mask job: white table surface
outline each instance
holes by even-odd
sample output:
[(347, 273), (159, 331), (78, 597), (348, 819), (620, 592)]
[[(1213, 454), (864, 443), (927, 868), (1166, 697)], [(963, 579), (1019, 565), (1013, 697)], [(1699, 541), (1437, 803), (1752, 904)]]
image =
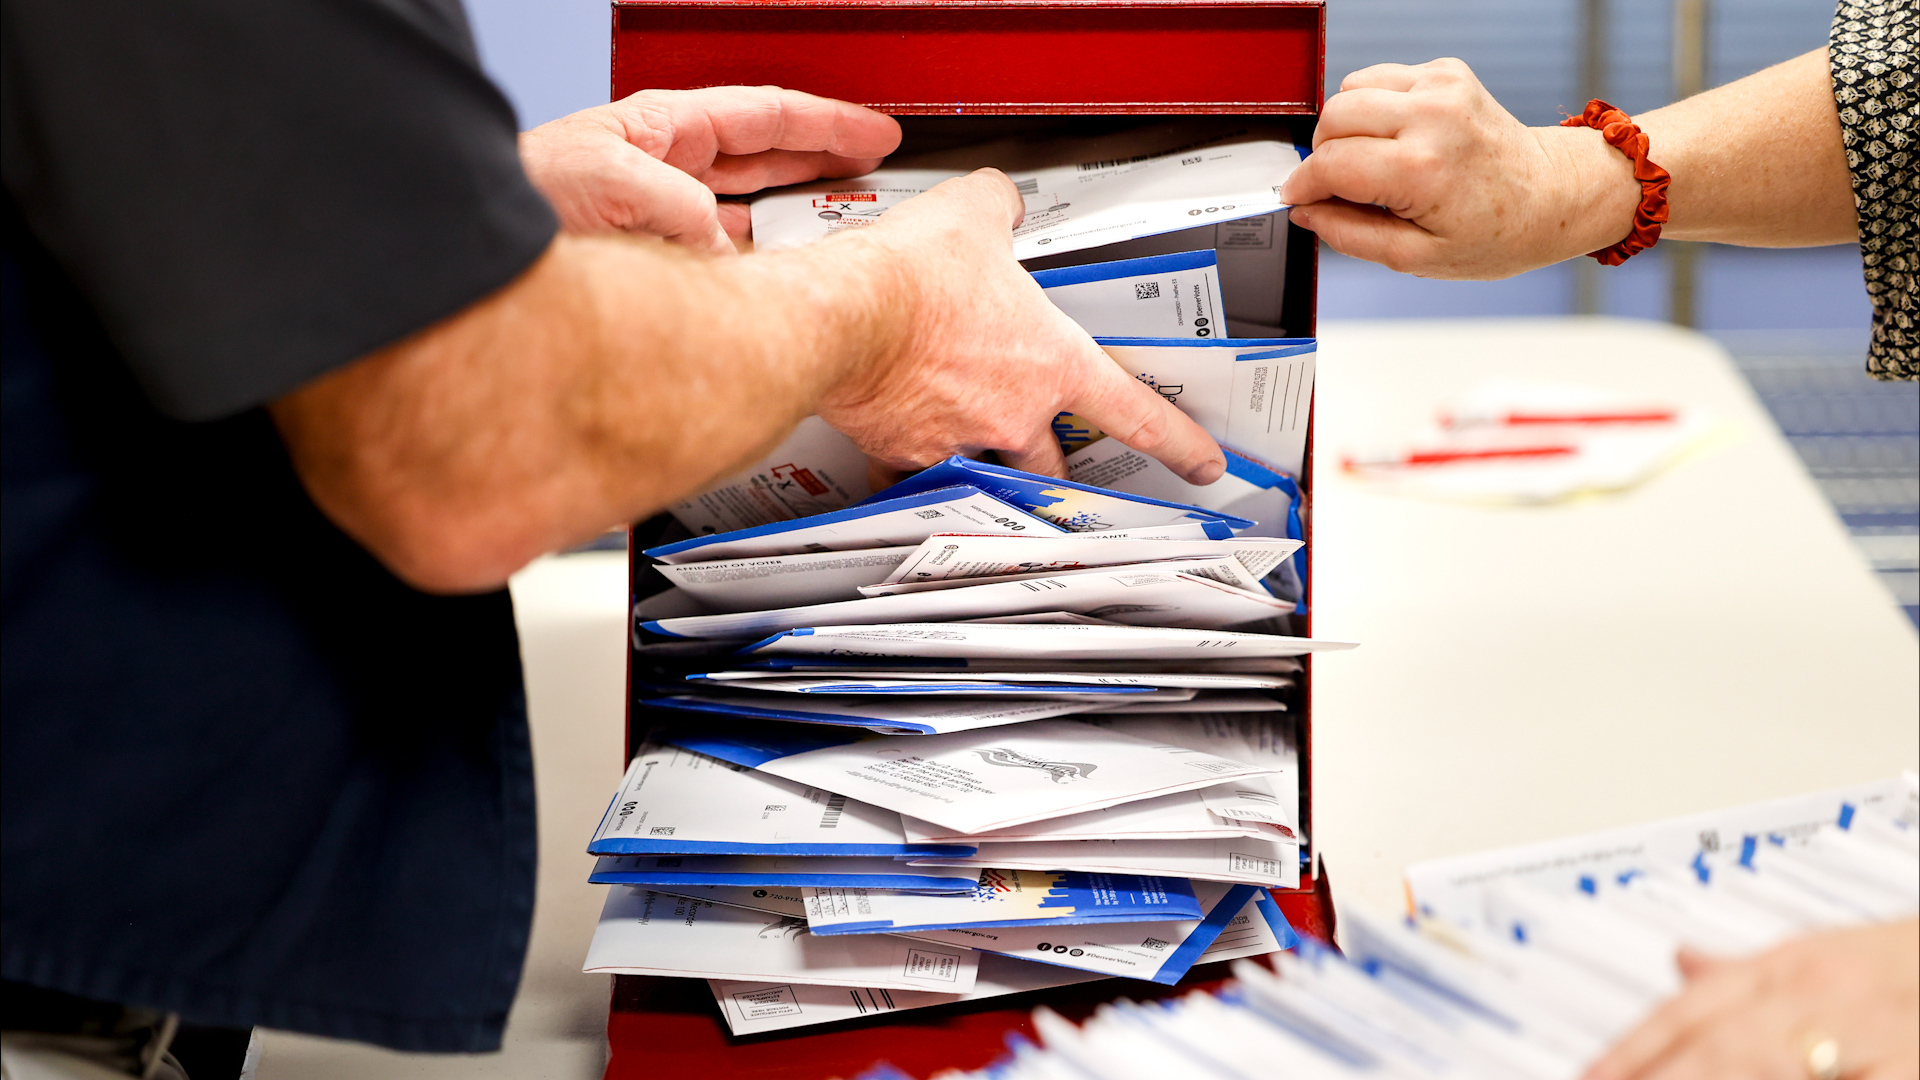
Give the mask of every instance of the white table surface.
[[(1725, 353), (1709, 339), (1661, 324), (1618, 320), (1541, 319), (1324, 325), (1316, 391), (1314, 633), (1362, 642), (1361, 649), (1314, 660), (1314, 833), (1338, 901), (1401, 911), (1400, 868), (1411, 862), (1633, 823), (1897, 774), (1920, 755), (1920, 642)], [(1475, 507), (1388, 496), (1368, 489), (1338, 470), (1339, 451), (1409, 432), (1451, 396), (1493, 376), (1594, 384), (1710, 409), (1733, 429), (1703, 451), (1626, 493), (1544, 508)]]
[[(1340, 902), (1397, 908), (1405, 863), (1890, 775), (1917, 760), (1917, 639), (1724, 354), (1707, 339), (1654, 324), (1593, 320), (1498, 321), (1326, 325), (1320, 359), (1316, 446), (1321, 462), (1335, 462), (1342, 447), (1408, 430), (1451, 394), (1498, 373), (1632, 389), (1714, 409), (1733, 429), (1717, 446), (1623, 495), (1546, 509), (1474, 508), (1380, 496), (1324, 467), (1316, 478), (1315, 633), (1361, 641), (1363, 648), (1315, 661), (1315, 832)], [(532, 948), (501, 1055), (442, 1057), (402, 1054), (285, 1033), (268, 1035), (258, 1080), (515, 1077), (524, 1080), (591, 1080), (603, 1069), (607, 979), (578, 972), (604, 890), (584, 883), (591, 859), (580, 853), (619, 777), (624, 657), (624, 555), (586, 554), (541, 560), (515, 578), (540, 794), (541, 865)]]

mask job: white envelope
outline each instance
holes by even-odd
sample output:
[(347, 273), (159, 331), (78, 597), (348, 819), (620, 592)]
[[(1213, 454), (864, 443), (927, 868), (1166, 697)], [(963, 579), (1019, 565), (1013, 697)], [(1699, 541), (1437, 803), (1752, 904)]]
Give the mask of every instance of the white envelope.
[(1218, 714), (1260, 712), (1284, 712), (1287, 705), (1268, 694), (1257, 691), (1208, 691), (1199, 692), (1195, 698), (1182, 702), (1146, 702), (1131, 704), (1124, 701), (1099, 711), (1102, 717), (1159, 714)]
[(981, 953), (973, 990), (965, 994), (893, 990), (882, 987), (848, 989), (795, 982), (738, 982), (709, 979), (709, 985), (732, 1034), (748, 1035), (855, 1019), (880, 1014), (1009, 995), (1034, 990), (1099, 981), (1109, 976), (1026, 961), (990, 953)]
[(966, 993), (974, 987), (979, 957), (967, 949), (885, 935), (819, 938), (808, 932), (804, 921), (637, 889), (611, 888), (582, 970), (590, 973), (637, 974), (761, 981), (793, 981), (827, 985)]
[(906, 841), (898, 813), (676, 747), (640, 746), (587, 849), (594, 855), (873, 855), (889, 857), (913, 853), (923, 846)]
[(899, 623), (798, 628), (741, 649), (744, 654), (768, 656), (917, 656), (950, 658), (1084, 660), (1104, 659), (1151, 660), (1290, 657), (1357, 647), (1356, 643), (1252, 633), (1145, 626), (1030, 625), (945, 623)]
[(977, 885), (978, 873), (966, 868), (918, 867), (892, 856), (691, 855), (687, 856), (623, 855), (599, 857), (588, 879), (591, 883), (653, 888), (660, 886), (708, 885), (790, 889), (808, 887), (883, 888), (942, 893), (971, 892)]
[(671, 885), (648, 886), (655, 892), (710, 902), (719, 906), (734, 907), (793, 918), (804, 919), (806, 914), (803, 894), (801, 888), (696, 885), (677, 884)]
[(1202, 911), (1188, 881), (1124, 875), (1088, 875), (1047, 871), (987, 870), (980, 875), (978, 888), (971, 893), (934, 895), (859, 888), (804, 889), (807, 921), (815, 934), (905, 933), (911, 930), (980, 927), (1007, 929), (1018, 924), (1060, 926), (1097, 922), (1130, 923), (1190, 920)]
[[(1014, 231), (1014, 256), (1020, 259), (1077, 250), (1222, 221), (1269, 213), (1283, 207), (1276, 194), (1302, 156), (1290, 143), (1239, 137), (1240, 141), (1072, 163), (1011, 173), (1027, 205), (1024, 219)], [(894, 205), (971, 170), (883, 168), (860, 177), (795, 186), (756, 198), (751, 207), (755, 250), (774, 251), (805, 245), (832, 234), (869, 225)]]
[(887, 585), (1016, 575), (1143, 563), (1231, 557), (1237, 559), (1254, 579), (1262, 578), (1302, 546), (1300, 541), (1271, 538), (1172, 540), (1115, 538), (1112, 533), (1084, 533), (1051, 538), (936, 534), (926, 539), (882, 580)]
[(986, 831), (1212, 785), (1264, 772), (1266, 768), (1125, 736), (1071, 720), (1052, 719), (984, 730), (909, 737), (843, 738), (827, 729), (778, 728), (674, 732), (664, 737), (679, 745), (905, 813), (966, 833)]
[(951, 486), (819, 515), (812, 519), (784, 521), (667, 544), (646, 550), (643, 554), (669, 564), (766, 557), (814, 552), (860, 550), (917, 545), (937, 531), (1024, 535), (1066, 535), (1060, 528), (969, 486)]
[(834, 551), (672, 564), (656, 563), (653, 568), (713, 612), (729, 612), (860, 599), (860, 587), (879, 583), (919, 548), (903, 546), (849, 551)]
[[(758, 689), (803, 679), (828, 685), (866, 681), (886, 683), (944, 683), (1009, 682), (1082, 686), (1184, 688), (1198, 690), (1243, 689), (1271, 689), (1292, 686), (1292, 680), (1277, 675), (1197, 672), (1037, 672), (980, 670), (958, 672), (844, 668), (826, 674), (801, 676), (787, 671), (755, 670), (716, 671), (702, 674), (697, 681), (731, 685), (746, 689)], [(1140, 700), (1131, 694), (1123, 700)], [(802, 692), (824, 692), (808, 688)], [(1176, 700), (1193, 700), (1185, 695)]]
[(1202, 346), (1170, 340), (1156, 343), (1101, 342), (1108, 354), (1128, 373), (1154, 387), (1223, 444), (1273, 469), (1295, 476), (1301, 475), (1314, 379), (1316, 347), (1315, 342), (1233, 347), (1224, 342)]
[(1198, 250), (1036, 271), (1032, 274), (1050, 300), (1091, 335), (1202, 339), (1226, 336), (1216, 252)]
[(1271, 824), (1280, 828), (1286, 838), (1299, 840), (1299, 769), (1294, 724), (1290, 716), (1268, 712), (1219, 713), (1205, 712), (1172, 716), (1141, 715), (1092, 717), (1089, 722), (1140, 738), (1179, 745), (1199, 751), (1260, 763), (1275, 770), (1269, 774), (1201, 790), (1210, 811), (1224, 818)]
[(969, 857), (916, 857), (908, 860), (910, 865), (964, 868), (1043, 869), (1182, 877), (1198, 881), (1256, 884), (1267, 887), (1298, 888), (1300, 879), (1299, 846), (1294, 842), (1243, 836), (1226, 839), (1200, 840), (1083, 840), (1006, 843), (981, 843), (977, 853)]
[[(901, 819), (907, 835), (913, 843), (949, 843), (1000, 844), (1093, 840), (1185, 840), (1224, 839), (1244, 836), (1266, 839), (1288, 839), (1290, 835), (1262, 819), (1236, 820), (1212, 811), (1210, 799), (1231, 806), (1243, 801), (1237, 790), (1264, 778), (1248, 777), (1231, 784), (1200, 789), (968, 836), (908, 816)], [(1252, 809), (1271, 812), (1270, 806), (1255, 802)]]
[[(1183, 687), (1156, 688), (1141, 682), (1091, 682), (1071, 683), (1039, 679), (1027, 680), (1011, 673), (1005, 678), (963, 678), (927, 679), (880, 676), (869, 678), (802, 676), (734, 681), (692, 680), (699, 685), (787, 694), (909, 697), (922, 696), (952, 697), (971, 696), (1042, 698), (1081, 698), (1091, 696), (1103, 700), (1186, 702), (1197, 695), (1196, 689)], [(1221, 679), (1248, 677), (1222, 675)]]
[[(703, 639), (753, 639), (799, 627), (865, 625), (911, 620), (961, 619), (1039, 611), (1070, 611), (1125, 624), (1219, 629), (1293, 613), (1295, 604), (1196, 575), (1192, 568), (1203, 564), (1172, 564), (1176, 569), (1118, 568), (1063, 574), (1037, 579), (948, 589), (932, 592), (751, 612), (663, 619), (643, 622), (644, 629), (663, 636)], [(1245, 571), (1235, 559), (1218, 559), (1206, 564), (1222, 575), (1244, 575)]]
[(841, 509), (870, 496), (866, 456), (852, 441), (815, 415), (802, 421), (788, 438), (758, 462), (698, 494), (668, 507), (670, 513), (695, 535), (739, 530)]

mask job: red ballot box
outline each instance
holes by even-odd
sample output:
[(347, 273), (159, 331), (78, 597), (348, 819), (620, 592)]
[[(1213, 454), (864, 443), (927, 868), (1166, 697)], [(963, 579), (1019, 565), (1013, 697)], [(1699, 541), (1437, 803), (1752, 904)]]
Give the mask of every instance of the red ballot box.
[[(1277, 120), (1303, 145), (1308, 142), (1324, 95), (1324, 0), (616, 0), (612, 8), (612, 94), (733, 84), (777, 85), (860, 103), (902, 118), (905, 154), (1016, 134), (1080, 135), (1110, 129), (1125, 118), (1239, 115)], [(1000, 1055), (1010, 1034), (1033, 1035), (1027, 1014), (1041, 1002), (1076, 1020), (1107, 999), (1162, 997), (1223, 980), (1224, 964), (1196, 968), (1177, 988), (1119, 979), (748, 1038), (730, 1035), (704, 980), (617, 976), (609, 1025), (609, 1080), (851, 1077), (882, 1061), (918, 1078), (946, 1068), (978, 1068)], [(1268, 235), (1283, 248), (1285, 271), (1257, 321), (1291, 337), (1315, 334), (1316, 243), (1276, 214)], [(1325, 870), (1321, 868), (1299, 891), (1274, 890), (1283, 912), (1300, 933), (1330, 939), (1333, 915)], [(1305, 834), (1312, 840), (1311, 657), (1305, 657), (1297, 709)], [(630, 544), (631, 580), (637, 591), (653, 592), (643, 541)], [(1301, 506), (1311, 566), (1311, 426)], [(1308, 619), (1296, 616), (1296, 633), (1310, 634)]]

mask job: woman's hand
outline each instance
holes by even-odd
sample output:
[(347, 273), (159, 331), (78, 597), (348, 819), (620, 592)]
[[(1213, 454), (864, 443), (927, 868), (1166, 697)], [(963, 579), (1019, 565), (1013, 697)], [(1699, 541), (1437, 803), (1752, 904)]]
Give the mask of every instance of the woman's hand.
[(745, 205), (716, 203), (715, 194), (743, 194), (774, 186), (859, 175), (871, 170), (900, 143), (900, 127), (892, 118), (860, 106), (775, 87), (718, 87), (688, 91), (644, 90), (619, 101), (573, 113), (520, 135), (520, 156), (530, 178), (553, 205), (565, 230), (577, 233), (627, 232), (665, 237), (700, 251), (732, 253), (732, 237), (745, 237), (749, 227)]
[(1794, 940), (1759, 956), (1740, 960), (1717, 960), (1683, 952), (1679, 960), (1688, 986), (1593, 1066), (1584, 1080), (1776, 1080), (1809, 1080), (1817, 1075), (1808, 1057), (1816, 1042), (1831, 1040), (1839, 1055), (1833, 1075), (1853, 1080), (1908, 1080), (1920, 1074), (1920, 922), (1910, 921), (1824, 933)]
[(1419, 276), (1458, 279), (1501, 279), (1607, 246), (1627, 236), (1641, 192), (1628, 161), (1590, 129), (1527, 128), (1493, 99), (1466, 65), (1455, 58), (1414, 66), (1383, 64), (1350, 74), (1325, 105), (1310, 155), (1285, 183), (1280, 196), (1294, 205), (1289, 220), (1316, 233), (1337, 251)]

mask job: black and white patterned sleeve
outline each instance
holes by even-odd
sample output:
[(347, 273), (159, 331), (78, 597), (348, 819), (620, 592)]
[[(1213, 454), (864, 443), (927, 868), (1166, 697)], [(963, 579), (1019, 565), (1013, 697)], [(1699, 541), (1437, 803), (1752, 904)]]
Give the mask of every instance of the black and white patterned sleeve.
[(1839, 0), (1830, 38), (1831, 75), (1856, 202), (1865, 281), (1874, 312), (1867, 371), (1878, 379), (1920, 379), (1920, 192), (1920, 145), (1920, 5), (1913, 0)]

